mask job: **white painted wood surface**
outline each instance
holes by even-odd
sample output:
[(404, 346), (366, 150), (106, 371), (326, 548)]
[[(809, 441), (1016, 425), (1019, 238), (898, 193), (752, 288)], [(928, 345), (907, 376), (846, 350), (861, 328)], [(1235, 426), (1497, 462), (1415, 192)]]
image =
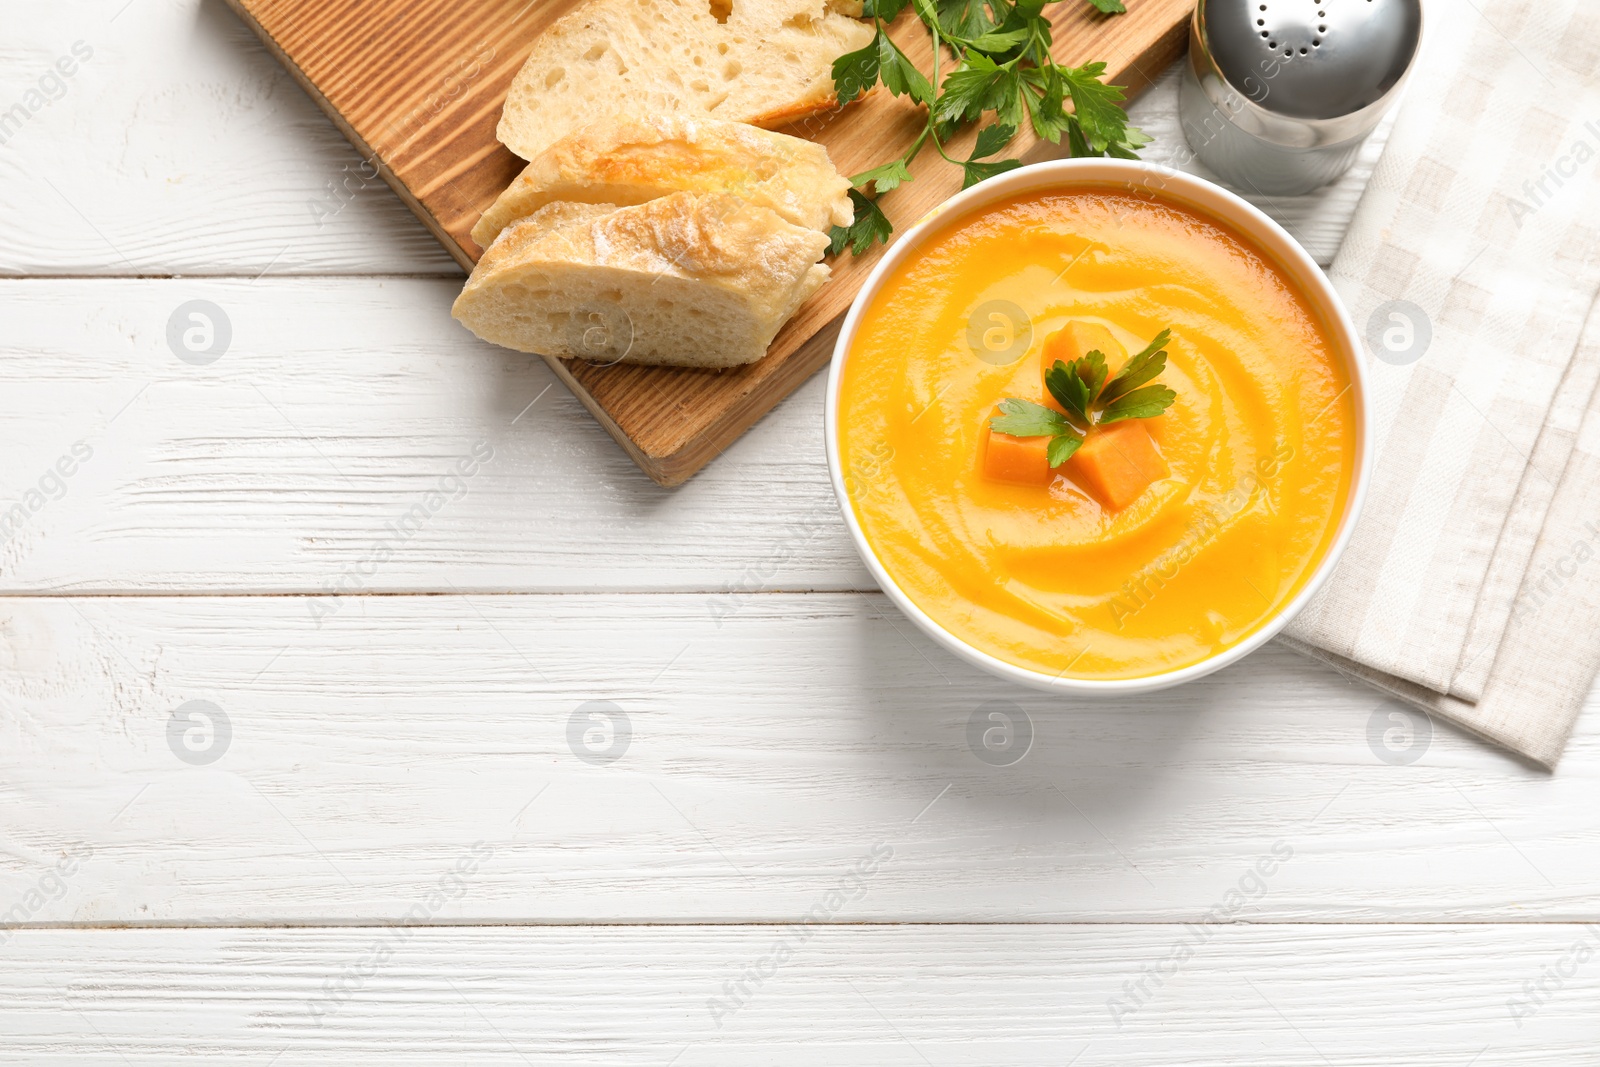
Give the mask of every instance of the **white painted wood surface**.
[[(2, 1056), (28, 1064), (166, 1065), (188, 1061), (296, 1065), (366, 1063), (722, 1067), (778, 1063), (875, 1067), (1100, 1065), (1450, 1067), (1515, 1064), (1566, 1067), (1593, 1063), (1600, 1018), (1599, 958), (1576, 959), (1597, 939), (1596, 929), (1573, 926), (1226, 926), (1198, 931), (1176, 926), (833, 926), (804, 938), (787, 928), (759, 926), (248, 930), (20, 931), (0, 954), (0, 1001), (9, 1009)], [(1125, 988), (1143, 981), (1148, 992), (1137, 1003)], [(1545, 984), (1530, 1002), (1523, 986)]]
[[(7, 0), (0, 30), (4, 110), (41, 88), (42, 105), (0, 148), (1, 273), (38, 275), (359, 273), (459, 273), (459, 269), (384, 183), (363, 178), (359, 155), (220, 0)], [(53, 82), (39, 86), (79, 41), (93, 53), (56, 93)]]
[[(55, 0), (46, 8), (20, 8), (1, 28), (8, 108), (82, 41), (91, 57), (0, 147), (0, 212), (8, 238), (0, 246), (0, 275), (243, 275), (313, 273), (459, 273), (459, 269), (382, 182), (365, 177), (358, 155), (241, 23), (218, 0)], [(1379, 133), (1350, 175), (1323, 192), (1300, 198), (1255, 198), (1324, 262), (1330, 261), (1383, 141)], [(1157, 138), (1146, 158), (1194, 172), (1176, 121), (1176, 72), (1168, 72), (1157, 88), (1130, 108), (1135, 123)]]
[[(393, 556), (361, 579), (372, 591), (715, 589), (754, 580), (775, 589), (873, 588), (846, 536), (826, 478), (820, 427), (821, 379), (809, 383), (686, 486), (669, 492), (647, 481), (540, 360), (480, 343), (448, 316), (458, 280), (412, 278), (29, 280), (0, 285), (0, 312), (14, 356), (0, 362), (0, 422), (10, 430), (0, 481), (0, 505), (16, 503), (79, 440), (94, 453), (0, 550), (0, 589), (8, 591), (317, 591), (366, 559), (376, 538), (444, 479), (477, 440), (489, 441), (495, 453)], [(232, 325), (230, 349), (208, 366), (185, 364), (168, 345), (166, 325), (176, 309), (193, 299), (211, 300)]]
[[(642, 478), (538, 363), (476, 343), (447, 318), (459, 273), (385, 187), (360, 180), (355, 153), (217, 0), (61, 0), (0, 13), (0, 111), (41, 89), (37, 111), (0, 145), (0, 516), (22, 503), (26, 519), (0, 543), (0, 927), (0, 1000), (0, 1064), (338, 1063), (809, 1064), (1575, 1064), (1594, 1060), (1599, 983), (1584, 922), (1600, 921), (1600, 726), (1586, 716), (1557, 776), (1542, 775), (1442, 725), (1402, 719), (1376, 695), (1275, 647), (1208, 681), (1143, 700), (1089, 705), (1008, 688), (971, 672), (916, 636), (875, 591), (846, 540), (823, 475), (820, 382), (809, 383), (685, 488), (665, 492)], [(1264, 204), (1324, 263), (1332, 257), (1381, 143), (1376, 138), (1350, 176), (1323, 194)], [(195, 299), (221, 307), (232, 333), (226, 354), (203, 367), (180, 359), (166, 338), (175, 310)], [(968, 722), (990, 700), (1033, 727), (1033, 747), (1012, 767), (987, 766), (968, 749)], [(719, 1026), (707, 1003), (772, 955), (784, 929), (810, 915), (821, 926)], [(1171, 75), (1132, 109), (1164, 163), (1181, 158)], [(607, 744), (594, 703), (628, 718), (627, 750), (607, 764), (583, 744)], [(427, 496), (475, 446), (494, 450), (435, 509)], [(93, 53), (55, 92), (42, 78), (80, 42)], [(173, 714), (196, 700), (230, 735), (205, 734)], [(427, 519), (386, 535), (422, 502)]]
[[(880, 594), (765, 594), (725, 603), (702, 594), (596, 596), (29, 598), (0, 601), (7, 674), (27, 682), (9, 701), (0, 752), (0, 809), (11, 814), (17, 865), (0, 874), (0, 900), (21, 895), (51, 857), (91, 848), (67, 894), (29, 922), (379, 922), (396, 917), (478, 839), (498, 850), (443, 918), (455, 921), (775, 921), (803, 910), (879, 840), (896, 849), (849, 920), (1196, 921), (1279, 840), (1293, 852), (1254, 903), (1257, 920), (1600, 920), (1600, 810), (1600, 735), (1585, 729), (1554, 780), (1441, 726), (1415, 764), (1383, 763), (1369, 745), (1369, 725), (1394, 707), (1283, 649), (1266, 650), (1235, 669), (1172, 692), (1107, 703), (1071, 702), (996, 683), (918, 637)], [(1033, 723), (1032, 751), (1011, 767), (986, 766), (967, 745), (968, 722), (992, 700)], [(610, 701), (629, 720), (629, 746), (614, 763), (593, 765), (569, 738), (569, 722), (589, 701)], [(168, 735), (172, 713), (194, 699), (212, 702), (232, 726), (202, 767), (183, 762)]]

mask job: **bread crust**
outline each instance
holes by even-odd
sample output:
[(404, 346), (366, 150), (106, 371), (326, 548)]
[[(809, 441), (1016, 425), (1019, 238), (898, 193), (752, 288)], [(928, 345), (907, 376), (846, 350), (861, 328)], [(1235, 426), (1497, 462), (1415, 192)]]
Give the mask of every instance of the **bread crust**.
[(837, 172), (822, 145), (747, 125), (680, 113), (611, 116), (574, 131), (535, 158), (478, 221), (471, 234), (481, 247), (488, 247), (505, 227), (550, 203), (565, 200), (635, 205), (676, 191), (730, 193), (771, 209), (793, 224), (821, 230), (850, 223), (853, 217), (848, 180)]
[(866, 46), (875, 31), (867, 24), (840, 12), (860, 5), (822, 0), (736, 0), (724, 22), (714, 17), (706, 0), (591, 0), (559, 19), (539, 37), (510, 89), (497, 132), (501, 142), (529, 161), (573, 129), (618, 106), (647, 106), (651, 112), (683, 111), (767, 126), (780, 125), (833, 107), (831, 65), (840, 54)]
[[(819, 262), (828, 242), (821, 232), (793, 225), (767, 209), (726, 194), (674, 193), (633, 207), (555, 202), (507, 228), (483, 256), (453, 308), (454, 316), (481, 338), (512, 348), (565, 358), (583, 358), (572, 338), (571, 315), (584, 311), (585, 300), (573, 294), (596, 293), (627, 322), (630, 344), (614, 361), (713, 367), (733, 366), (759, 359), (783, 322), (827, 278), (828, 268)], [(657, 324), (697, 321), (702, 335)], [(709, 347), (702, 338), (721, 339)]]

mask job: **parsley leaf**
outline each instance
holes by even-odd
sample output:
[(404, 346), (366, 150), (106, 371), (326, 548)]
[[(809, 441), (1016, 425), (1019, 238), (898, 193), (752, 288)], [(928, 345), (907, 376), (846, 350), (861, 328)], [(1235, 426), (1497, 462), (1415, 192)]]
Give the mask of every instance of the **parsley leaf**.
[(1016, 127), (1000, 123), (992, 123), (979, 131), (975, 147), (970, 159), (975, 160), (993, 155), (1009, 144), (1016, 134)]
[(855, 215), (854, 220), (849, 227), (833, 226), (830, 231), (829, 255), (837, 255), (848, 245), (854, 255), (862, 255), (875, 241), (886, 240), (893, 229), (892, 225), (875, 202), (853, 188), (849, 192)]
[(935, 0), (935, 7), (939, 26), (944, 37), (958, 41), (974, 40), (994, 27), (982, 0)]
[(885, 22), (891, 22), (907, 4), (909, 0), (863, 0), (863, 17), (875, 18)]
[(1003, 415), (990, 417), (990, 426), (993, 431), (1019, 437), (1036, 436), (1054, 436), (1060, 434), (1075, 432), (1064, 416), (1058, 412), (1039, 404), (1010, 397), (1000, 403), (999, 407)]
[(1008, 398), (1000, 403), (999, 408), (1003, 414), (990, 417), (990, 427), (993, 432), (1020, 437), (1046, 436), (1050, 438), (1047, 448), (1047, 462), (1053, 468), (1065, 463), (1083, 443), (1084, 438), (1060, 413), (1042, 405), (1014, 398)]
[(1040, 95), (1036, 97), (1031, 91), (1024, 94), (1033, 128), (1037, 136), (1052, 143), (1058, 143), (1071, 124), (1071, 117), (1065, 111), (1065, 80), (1054, 70), (1045, 73), (1029, 70), (1024, 76), (1029, 85), (1039, 89)]
[(1014, 127), (1021, 126), (1024, 110), (1022, 80), (1020, 75), (1015, 69), (1003, 70), (992, 89), (986, 106), (994, 110), (998, 121)]
[(1048, 449), (1050, 466), (1055, 468), (1072, 456), (1094, 428), (1133, 418), (1160, 416), (1176, 399), (1176, 392), (1162, 385), (1144, 385), (1165, 369), (1166, 349), (1172, 331), (1163, 329), (1147, 347), (1134, 355), (1108, 384), (1108, 367), (1103, 354), (1096, 349), (1069, 363), (1058, 359), (1044, 374), (1046, 390), (1067, 414), (1018, 398), (1003, 399), (998, 407), (1004, 415), (990, 417), (992, 431), (1017, 436), (1050, 436)]
[(1074, 107), (1074, 116), (1084, 132), (1086, 139), (1096, 152), (1104, 152), (1107, 145), (1121, 140), (1126, 126), (1126, 116), (1120, 106), (1125, 98), (1120, 88), (1106, 84), (1099, 79), (1106, 67), (1102, 61), (1075, 68), (1058, 68), (1064, 79)]
[(1130, 358), (1118, 374), (1104, 389), (1100, 396), (1101, 403), (1111, 403), (1158, 376), (1164, 370), (1167, 355), (1164, 349), (1171, 336), (1170, 329), (1161, 331), (1147, 347)]
[(1070, 155), (1074, 157), (1091, 156), (1098, 154), (1090, 146), (1079, 123), (1074, 116), (1069, 116), (1067, 132)]
[(1009, 30), (991, 30), (972, 40), (968, 46), (978, 51), (991, 54), (1008, 52), (1029, 37), (1029, 31), (1025, 27)]
[(1104, 356), (1097, 349), (1068, 364), (1059, 360), (1045, 373), (1045, 384), (1052, 397), (1084, 426), (1091, 425), (1093, 407), (1108, 372)]
[(877, 82), (879, 73), (879, 41), (883, 36), (881, 29), (872, 42), (858, 51), (845, 53), (837, 58), (832, 65), (832, 74), (838, 103), (842, 106), (853, 101)]
[(1065, 433), (1054, 436), (1047, 446), (1047, 463), (1053, 468), (1061, 466), (1079, 449), (1084, 442), (1084, 438), (1074, 433)]
[(935, 122), (955, 121), (964, 123), (975, 120), (992, 105), (993, 90), (1003, 71), (989, 56), (970, 51), (959, 66), (945, 77), (941, 93), (933, 108), (932, 117)]
[(888, 35), (880, 31), (877, 38), (879, 75), (886, 88), (895, 96), (909, 95), (916, 102), (926, 104), (934, 100), (934, 91), (929, 81), (891, 40)]
[(1015, 0), (1011, 3), (1012, 17), (1021, 20), (1032, 21), (1041, 18), (1043, 8), (1049, 0)]
[(987, 162), (978, 162), (982, 157), (995, 154), (1005, 147), (1015, 136), (1016, 127), (1002, 123), (993, 123), (980, 130), (971, 158), (961, 163), (964, 173), (963, 190), (988, 178), (1017, 168), (1022, 165), (1020, 160), (1010, 159)]
[(1169, 388), (1157, 385), (1137, 389), (1113, 401), (1102, 410), (1097, 426), (1133, 418), (1146, 418), (1160, 415), (1176, 398), (1175, 392)]
[(1127, 127), (1121, 140), (1107, 145), (1107, 155), (1127, 159), (1138, 159), (1137, 150), (1150, 143), (1152, 139), (1137, 128)]
[(1017, 159), (1008, 159), (999, 161), (987, 162), (969, 160), (960, 162), (964, 173), (962, 188), (966, 189), (996, 175), (1022, 167), (1022, 161)]
[[(864, 171), (852, 180), (856, 192), (870, 187), (881, 195), (912, 179), (909, 166), (930, 142), (944, 160), (963, 169), (963, 189), (1021, 165), (1016, 159), (994, 159), (1026, 122), (1035, 136), (1052, 143), (1065, 143), (1071, 155), (1134, 158), (1149, 138), (1127, 126), (1122, 88), (1104, 84), (1105, 62), (1065, 68), (1051, 55), (1052, 27), (1044, 9), (1062, 0), (863, 0), (863, 15), (872, 19), (877, 32), (865, 48), (839, 56), (832, 68), (835, 97), (843, 106), (881, 82), (894, 95), (927, 107), (925, 124), (904, 156)], [(879, 208), (862, 196), (856, 225), (831, 232), (834, 253), (849, 246), (859, 252), (894, 232), (891, 223)], [(903, 14), (908, 6), (932, 38), (934, 59), (931, 76), (918, 68), (888, 34), (884, 26)], [(980, 132), (975, 149), (968, 159), (952, 158), (945, 145), (964, 125), (977, 122), (990, 112), (996, 120)], [(1124, 0), (1087, 0), (1100, 11), (1122, 12)], [(940, 59), (953, 53), (957, 60), (954, 69), (940, 70)]]
[(1057, 361), (1045, 374), (1046, 388), (1053, 398), (1081, 425), (1086, 427), (1091, 424), (1090, 414), (1091, 398), (1086, 383), (1080, 375), (1061, 361)]
[(850, 180), (855, 189), (863, 189), (869, 184), (874, 184), (878, 195), (887, 192), (912, 179), (905, 161), (897, 159), (870, 169), (854, 176)]
[(1122, 0), (1087, 0), (1095, 9), (1104, 14), (1119, 14), (1127, 12)]

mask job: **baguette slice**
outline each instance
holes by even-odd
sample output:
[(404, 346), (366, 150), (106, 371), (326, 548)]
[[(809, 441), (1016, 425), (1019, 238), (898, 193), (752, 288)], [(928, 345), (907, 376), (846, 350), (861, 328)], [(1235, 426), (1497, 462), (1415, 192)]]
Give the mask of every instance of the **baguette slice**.
[(619, 104), (650, 113), (678, 111), (774, 127), (836, 106), (831, 64), (843, 53), (863, 48), (874, 38), (873, 28), (841, 11), (860, 12), (860, 1), (797, 0), (709, 0), (589, 0), (542, 32), (510, 89), (496, 134), (516, 154), (531, 161), (565, 135), (615, 110)]
[(772, 211), (726, 194), (675, 193), (631, 207), (555, 202), (507, 228), (483, 256), (453, 307), (453, 315), (480, 338), (516, 350), (604, 363), (622, 362), (724, 369), (761, 359), (780, 326), (828, 277), (828, 268), (819, 262), (829, 240), (820, 232), (788, 223)]
[(563, 201), (633, 205), (678, 191), (732, 193), (771, 210), (795, 225), (821, 230), (850, 224), (853, 218), (848, 179), (839, 174), (822, 145), (744, 124), (679, 113), (648, 116), (619, 115), (602, 119), (565, 136), (535, 158), (480, 219), (471, 236), (485, 249), (505, 227), (550, 203)]

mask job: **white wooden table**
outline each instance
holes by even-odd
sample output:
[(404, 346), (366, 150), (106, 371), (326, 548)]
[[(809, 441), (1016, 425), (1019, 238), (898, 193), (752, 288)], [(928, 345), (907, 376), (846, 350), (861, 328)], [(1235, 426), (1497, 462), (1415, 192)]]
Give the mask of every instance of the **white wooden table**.
[[(476, 343), (447, 314), (460, 275), (388, 189), (362, 180), (352, 149), (217, 0), (6, 0), (0, 24), (0, 630), (0, 924), (0, 1044), (3, 1064), (873, 1064), (1580, 1064), (1600, 1061), (1600, 816), (1600, 715), (1584, 718), (1558, 775), (1547, 776), (1273, 646), (1224, 674), (1158, 697), (1088, 705), (1009, 688), (961, 666), (901, 621), (855, 559), (826, 486), (815, 379), (683, 489), (649, 484), (538, 361)], [(1269, 205), (1324, 262), (1333, 254), (1377, 146), (1353, 175), (1321, 196)], [(1009, 767), (981, 761), (967, 743), (969, 719), (992, 700), (1032, 727), (1032, 750)], [(1166, 159), (1180, 150), (1171, 77), (1134, 109)], [(216, 332), (184, 335), (207, 300)]]

